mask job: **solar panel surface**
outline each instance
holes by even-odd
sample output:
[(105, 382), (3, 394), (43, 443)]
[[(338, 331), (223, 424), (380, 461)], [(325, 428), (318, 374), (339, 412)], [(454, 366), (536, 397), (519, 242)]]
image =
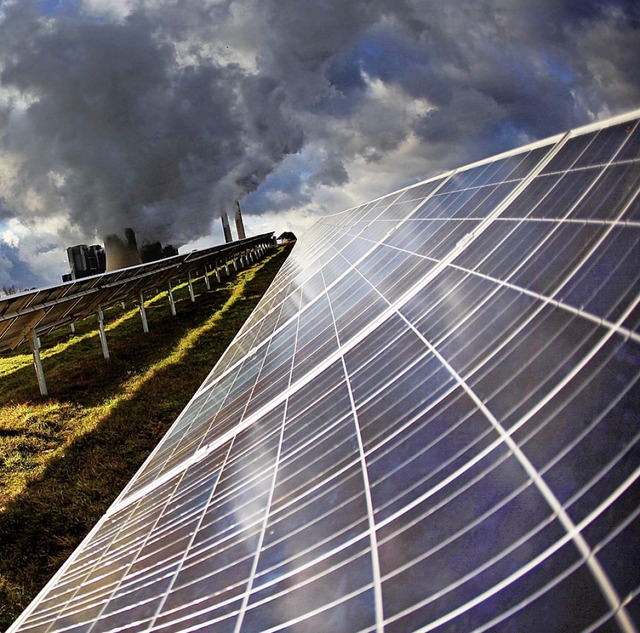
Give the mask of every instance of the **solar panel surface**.
[(16, 631), (429, 631), (636, 631), (640, 622), (639, 375), (640, 112), (569, 133), (457, 170), (321, 220), (298, 244), (252, 316), (156, 450), (98, 525), (12, 629)]

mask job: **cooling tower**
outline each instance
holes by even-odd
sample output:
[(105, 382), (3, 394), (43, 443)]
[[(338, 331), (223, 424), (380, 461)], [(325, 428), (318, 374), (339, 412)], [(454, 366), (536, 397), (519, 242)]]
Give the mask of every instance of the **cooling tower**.
[(125, 231), (125, 241), (117, 234), (108, 235), (105, 240), (106, 264), (106, 271), (109, 272), (132, 266), (137, 265), (142, 263), (136, 240), (135, 234), (132, 229), (128, 228)]

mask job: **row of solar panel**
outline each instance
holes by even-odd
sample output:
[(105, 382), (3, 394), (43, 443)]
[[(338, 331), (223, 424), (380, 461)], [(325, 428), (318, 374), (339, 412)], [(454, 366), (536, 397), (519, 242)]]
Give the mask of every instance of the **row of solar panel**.
[(208, 249), (81, 279), (55, 286), (13, 295), (0, 299), (0, 351), (12, 350), (22, 343), (33, 333), (39, 336), (57, 328), (96, 313), (101, 308), (105, 308), (138, 296), (142, 292), (163, 288), (172, 280), (184, 278), (198, 270), (204, 272), (206, 267), (221, 265), (259, 246), (271, 243), (274, 234), (265, 234), (236, 242)]

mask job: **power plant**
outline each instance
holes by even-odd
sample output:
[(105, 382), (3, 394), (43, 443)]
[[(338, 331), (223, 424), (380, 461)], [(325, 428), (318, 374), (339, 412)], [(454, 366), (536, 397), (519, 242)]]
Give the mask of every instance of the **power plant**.
[(67, 248), (67, 255), (71, 272), (62, 276), (62, 281), (70, 281), (98, 274), (105, 272), (106, 266), (106, 258), (104, 248), (100, 245), (90, 245), (82, 244)]
[(136, 235), (133, 229), (127, 228), (124, 232), (124, 240), (117, 234), (109, 234), (105, 240), (105, 246), (80, 244), (67, 248), (67, 253), (70, 269), (69, 273), (62, 275), (62, 281), (66, 282), (90, 276), (121, 269), (178, 255), (178, 249), (169, 244), (164, 246), (159, 242), (145, 243), (138, 248)]

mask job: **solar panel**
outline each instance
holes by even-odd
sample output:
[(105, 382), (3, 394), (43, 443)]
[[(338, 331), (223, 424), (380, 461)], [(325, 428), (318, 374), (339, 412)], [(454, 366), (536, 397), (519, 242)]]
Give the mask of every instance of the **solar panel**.
[(13, 627), (12, 631), (411, 631), (636, 631), (640, 618), (638, 381), (640, 366), (638, 242), (640, 238), (640, 111), (464, 167), (321, 220), (301, 239), (251, 317), (160, 444), (96, 527)]
[(31, 348), (41, 394), (48, 395), (48, 389), (40, 357), (40, 336), (64, 325), (68, 325), (92, 315), (97, 315), (99, 323), (99, 334), (105, 358), (110, 358), (104, 328), (103, 309), (137, 297), (144, 331), (148, 332), (148, 323), (144, 306), (144, 294), (168, 288), (171, 312), (175, 315), (175, 305), (171, 289), (172, 281), (187, 277), (191, 300), (196, 301), (190, 275), (201, 273), (208, 289), (210, 285), (208, 268), (215, 268), (217, 281), (221, 281), (217, 266), (228, 266), (229, 259), (237, 269), (237, 261), (245, 263), (252, 252), (262, 255), (272, 245), (273, 233), (248, 238), (227, 244), (101, 274), (51, 287), (29, 291), (0, 299), (0, 352), (12, 350), (28, 340)]
[(139, 292), (152, 291), (174, 280), (199, 270), (203, 272), (206, 266), (213, 266), (244, 255), (251, 249), (263, 248), (271, 242), (273, 234), (269, 233), (211, 248), (76, 280), (59, 285), (0, 298), (0, 352), (14, 349), (27, 340), (30, 334), (41, 335), (61, 326), (96, 313), (100, 309), (137, 296)]

